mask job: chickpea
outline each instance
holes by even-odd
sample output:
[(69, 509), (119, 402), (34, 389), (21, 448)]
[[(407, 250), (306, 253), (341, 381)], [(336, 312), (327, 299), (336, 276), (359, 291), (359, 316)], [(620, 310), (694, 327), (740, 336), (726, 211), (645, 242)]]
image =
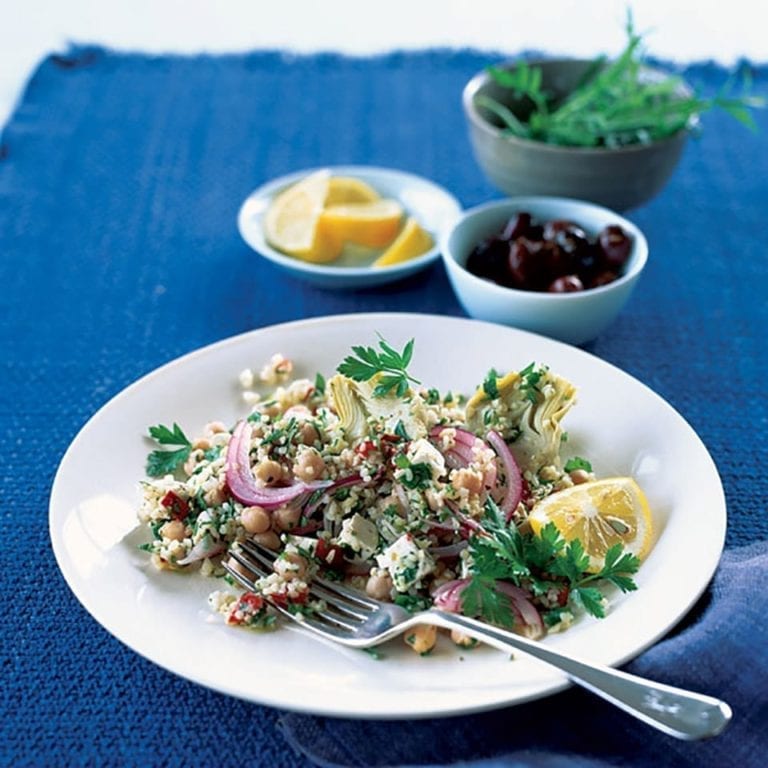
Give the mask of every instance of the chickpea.
[(294, 579), (305, 580), (308, 572), (308, 562), (304, 557), (296, 553), (285, 553), (276, 559), (273, 566), (274, 571), (286, 580), (292, 580)]
[(253, 534), (259, 534), (264, 533), (270, 529), (271, 525), (271, 516), (266, 510), (258, 506), (251, 506), (243, 509), (241, 513), (241, 523), (248, 533)]
[(299, 427), (297, 434), (300, 443), (307, 445), (312, 445), (320, 439), (318, 431), (313, 424), (306, 422)]
[(230, 557), (227, 561), (227, 565), (235, 571), (239, 573), (243, 576), (248, 579), (252, 579), (254, 576), (253, 572), (250, 571), (238, 561), (234, 557)]
[(208, 438), (204, 437), (200, 437), (195, 439), (192, 445), (192, 449), (206, 451), (212, 447), (212, 443)]
[(258, 543), (267, 548), (274, 551), (279, 550), (281, 546), (281, 542), (279, 536), (273, 531), (268, 531), (263, 533), (253, 535), (253, 540)]
[(256, 466), (255, 473), (256, 477), (266, 485), (272, 485), (282, 479), (282, 467), (278, 462), (271, 459), (264, 459)]
[(569, 473), (570, 478), (574, 484), (581, 484), (589, 481), (591, 477), (590, 473), (583, 469), (576, 469)]
[(191, 451), (189, 456), (186, 460), (183, 465), (183, 470), (186, 475), (191, 476), (197, 466), (198, 462), (202, 457), (200, 453), (195, 451)]
[(425, 654), (433, 649), (436, 643), (437, 637), (437, 627), (430, 625), (419, 625), (405, 635), (405, 642), (416, 652), (420, 654)]
[(220, 421), (215, 421), (213, 422), (209, 422), (205, 427), (205, 433), (212, 435), (219, 433), (228, 432), (226, 425)]
[(466, 468), (461, 468), (453, 472), (451, 479), (452, 483), (456, 489), (465, 489), (471, 493), (476, 494), (480, 493), (483, 488), (483, 476), (479, 472)]
[(393, 585), (391, 577), (388, 572), (377, 572), (369, 576), (365, 588), (366, 592), (371, 598), (382, 601), (389, 601), (391, 598), (391, 592)]
[(283, 506), (276, 509), (272, 514), (273, 528), (277, 531), (289, 531), (297, 526), (301, 516), (301, 511), (298, 507)]
[(293, 471), (296, 477), (305, 482), (311, 482), (321, 477), (325, 470), (325, 465), (321, 456), (317, 450), (313, 448), (308, 448), (300, 452), (293, 467)]
[(479, 643), (476, 639), (458, 629), (452, 629), (450, 635), (452, 641), (458, 646), (466, 648), (473, 648)]
[(292, 417), (300, 421), (305, 421), (312, 418), (312, 412), (304, 405), (294, 405), (285, 410), (285, 417), (290, 418)]
[(223, 485), (218, 485), (204, 493), (203, 497), (206, 504), (210, 507), (218, 506), (224, 502), (227, 496), (226, 491)]
[(173, 520), (164, 524), (160, 529), (161, 535), (165, 538), (177, 541), (183, 540), (185, 536), (185, 524), (179, 520)]

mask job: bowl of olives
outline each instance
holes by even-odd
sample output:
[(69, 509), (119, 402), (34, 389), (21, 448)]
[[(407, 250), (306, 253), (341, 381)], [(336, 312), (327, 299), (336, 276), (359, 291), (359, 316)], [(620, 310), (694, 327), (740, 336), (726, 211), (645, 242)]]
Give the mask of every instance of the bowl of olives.
[(588, 202), (565, 198), (530, 196), (491, 202), (465, 211), (442, 239), (442, 255), (449, 279), (459, 301), (470, 316), (535, 332), (576, 345), (591, 341), (608, 327), (629, 299), (647, 262), (648, 248), (644, 235), (633, 223), (611, 210)]

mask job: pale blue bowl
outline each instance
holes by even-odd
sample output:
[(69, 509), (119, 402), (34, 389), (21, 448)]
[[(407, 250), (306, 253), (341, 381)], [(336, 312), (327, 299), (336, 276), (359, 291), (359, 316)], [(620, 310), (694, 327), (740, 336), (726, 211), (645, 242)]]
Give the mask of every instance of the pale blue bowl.
[[(536, 196), (532, 197), (517, 197), (485, 204), (465, 211), (441, 240), (442, 257), (452, 286), (461, 304), (471, 317), (534, 332), (575, 345), (586, 343), (601, 334), (614, 320), (628, 300), (647, 262), (648, 246), (643, 233), (632, 223), (613, 211), (588, 202), (566, 198)], [(527, 291), (504, 287), (470, 273), (465, 267), (468, 256), (480, 241), (499, 231), (512, 215), (525, 210), (536, 220), (568, 219), (578, 224), (592, 237), (607, 225), (618, 224), (632, 237), (633, 247), (622, 276), (608, 285), (572, 293), (551, 293)]]

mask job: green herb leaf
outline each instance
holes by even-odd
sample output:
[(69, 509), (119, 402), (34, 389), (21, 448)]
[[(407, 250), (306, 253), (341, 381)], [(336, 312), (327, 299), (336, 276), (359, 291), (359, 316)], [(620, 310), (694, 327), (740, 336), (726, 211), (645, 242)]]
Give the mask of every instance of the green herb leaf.
[(191, 452), (191, 443), (175, 421), (171, 429), (163, 425), (150, 426), (148, 431), (151, 438), (161, 445), (182, 446), (176, 450), (156, 449), (147, 456), (146, 471), (147, 475), (151, 477), (159, 477), (172, 473), (187, 460)]
[(531, 403), (537, 403), (540, 394), (539, 385), (541, 379), (547, 371), (546, 366), (538, 366), (534, 361), (519, 372), (521, 379), (520, 389)]
[(578, 470), (583, 470), (587, 472), (592, 472), (593, 470), (591, 463), (586, 459), (579, 457), (571, 457), (565, 464), (564, 468), (565, 472), (572, 472)]
[(490, 623), (506, 628), (513, 629), (515, 622), (514, 615), (511, 609), (508, 597), (495, 589), (494, 582), (484, 577), (473, 576), (461, 592), (460, 600), (463, 613), (469, 616), (479, 616)]
[(498, 374), (494, 369), (491, 369), (483, 382), (483, 390), (486, 396), (489, 400), (493, 400), (499, 397), (499, 393), (497, 384)]
[(149, 427), (149, 435), (158, 443), (162, 445), (181, 445), (190, 446), (191, 444), (177, 423), (174, 422), (172, 429), (162, 425), (153, 426)]
[(748, 94), (752, 81), (746, 68), (742, 76), (742, 96), (730, 96), (733, 82), (729, 82), (715, 98), (707, 99), (686, 92), (679, 77), (671, 75), (662, 79), (647, 77), (643, 36), (636, 33), (629, 13), (626, 26), (627, 41), (623, 52), (611, 62), (600, 56), (594, 60), (574, 89), (563, 97), (545, 92), (542, 86), (542, 70), (519, 61), (511, 71), (489, 66), (488, 75), (509, 94), (501, 101), (482, 94), (476, 96), (476, 105), (512, 135), (558, 145), (594, 147), (612, 147), (648, 143), (669, 137), (690, 125), (695, 117), (718, 107), (752, 130), (757, 128), (750, 110), (765, 107), (766, 99)]
[(337, 369), (338, 372), (356, 381), (368, 381), (374, 377), (379, 376), (373, 391), (373, 397), (385, 397), (393, 391), (397, 397), (404, 397), (408, 390), (409, 382), (420, 383), (417, 379), (413, 378), (406, 370), (412, 358), (414, 343), (413, 338), (407, 343), (400, 354), (383, 339), (379, 338), (379, 353), (372, 347), (352, 346), (353, 355), (347, 356)]

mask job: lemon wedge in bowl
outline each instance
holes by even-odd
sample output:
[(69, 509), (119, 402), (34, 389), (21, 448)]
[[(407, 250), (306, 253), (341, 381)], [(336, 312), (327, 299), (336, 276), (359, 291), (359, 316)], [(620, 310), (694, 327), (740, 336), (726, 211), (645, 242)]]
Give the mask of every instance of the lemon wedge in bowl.
[(381, 198), (379, 193), (369, 184), (358, 178), (347, 176), (331, 176), (324, 206), (340, 205), (354, 203), (370, 203)]
[(318, 225), (329, 191), (331, 175), (329, 170), (319, 170), (279, 193), (269, 207), (264, 218), (265, 239), (269, 244), (285, 253), (310, 262), (321, 263), (331, 261), (338, 257), (338, 244), (326, 235)]
[(385, 198), (366, 203), (354, 203), (326, 206), (320, 215), (319, 229), (328, 240), (342, 245), (348, 242), (369, 248), (382, 248), (388, 246), (399, 233), (404, 212), (403, 207), (397, 200)]
[(387, 267), (407, 261), (429, 251), (434, 245), (434, 241), (431, 235), (419, 225), (414, 217), (408, 217), (405, 225), (400, 233), (384, 252), (373, 262), (372, 267), (377, 268)]
[(613, 477), (582, 483), (551, 494), (536, 504), (531, 511), (528, 520), (533, 532), (538, 535), (549, 522), (553, 523), (566, 541), (580, 540), (590, 560), (590, 572), (597, 572), (604, 566), (607, 549), (619, 543), (625, 550), (642, 560), (650, 551), (653, 535), (653, 523), (649, 505), (642, 490), (632, 477)]

